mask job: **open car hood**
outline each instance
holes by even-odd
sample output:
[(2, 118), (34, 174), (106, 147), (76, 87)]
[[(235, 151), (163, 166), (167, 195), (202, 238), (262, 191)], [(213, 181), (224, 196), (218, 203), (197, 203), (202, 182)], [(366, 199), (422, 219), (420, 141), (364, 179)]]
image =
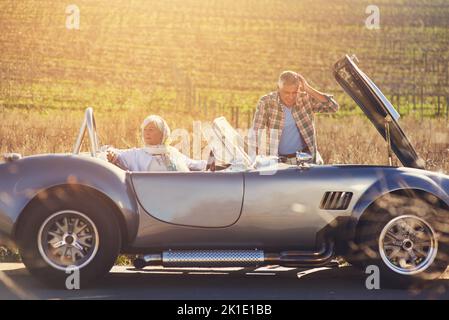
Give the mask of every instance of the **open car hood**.
[(409, 167), (424, 169), (425, 163), (423, 159), (419, 157), (414, 148), (398, 123), (399, 114), (388, 100), (379, 89), (371, 80), (355, 63), (356, 58), (347, 55), (335, 63), (334, 68), (334, 75), (337, 81), (359, 106), (370, 120), (386, 141), (387, 135), (386, 122), (389, 121), (389, 130), (391, 145), (393, 151), (404, 166)]

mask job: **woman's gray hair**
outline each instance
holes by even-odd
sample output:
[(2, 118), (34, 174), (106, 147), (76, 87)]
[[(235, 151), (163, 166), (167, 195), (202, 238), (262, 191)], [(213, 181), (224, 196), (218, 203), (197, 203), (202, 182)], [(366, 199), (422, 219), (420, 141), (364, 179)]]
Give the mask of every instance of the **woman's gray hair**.
[(169, 143), (169, 139), (171, 132), (169, 127), (165, 120), (161, 117), (157, 115), (148, 115), (143, 121), (141, 125), (141, 131), (143, 143), (145, 144), (144, 135), (144, 130), (148, 125), (152, 123), (159, 129), (162, 134), (162, 140), (161, 144), (165, 144)]

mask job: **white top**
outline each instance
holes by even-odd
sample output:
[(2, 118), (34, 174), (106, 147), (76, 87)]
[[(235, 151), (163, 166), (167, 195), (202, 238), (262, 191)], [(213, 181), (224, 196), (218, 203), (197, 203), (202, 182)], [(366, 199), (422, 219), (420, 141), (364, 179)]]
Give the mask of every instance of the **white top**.
[[(164, 155), (153, 155), (145, 151), (144, 148), (131, 148), (133, 149), (121, 150), (115, 150), (118, 154), (117, 162), (128, 170), (133, 171), (168, 171), (165, 160), (164, 159)], [(183, 161), (189, 170), (198, 171), (205, 170), (207, 164), (207, 160), (195, 160), (191, 159), (183, 154), (179, 152), (180, 161)]]

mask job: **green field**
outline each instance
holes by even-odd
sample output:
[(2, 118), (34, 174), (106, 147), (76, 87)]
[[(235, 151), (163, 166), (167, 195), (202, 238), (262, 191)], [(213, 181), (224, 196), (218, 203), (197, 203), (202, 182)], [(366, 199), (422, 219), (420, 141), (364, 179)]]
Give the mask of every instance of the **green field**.
[(428, 115), (436, 114), (437, 96), (442, 97), (440, 114), (445, 115), (449, 90), (448, 82), (449, 30), (449, 1), (405, 0), (375, 1), (380, 10), (380, 30), (367, 30), (365, 20), (370, 15), (364, 12), (373, 1), (347, 0), (332, 1), (328, 0), (246, 0), (240, 1), (220, 0), (129, 1), (121, 0), (95, 1), (74, 1), (80, 10), (80, 30), (66, 29), (66, 1), (42, 0), (4, 1), (0, 3), (0, 107), (8, 109), (14, 107), (43, 110), (67, 108), (78, 110), (90, 105), (99, 110), (127, 110), (135, 108), (182, 111), (203, 116), (206, 111), (218, 113), (229, 107), (236, 107), (243, 111), (253, 109), (260, 95), (275, 88), (276, 79), (281, 70), (292, 69), (301, 72), (316, 88), (336, 94), (345, 114), (353, 112), (355, 104), (342, 96), (331, 72), (332, 64), (346, 53), (356, 54), (363, 69), (375, 80), (388, 96), (398, 95), (400, 113), (408, 113), (412, 110)]

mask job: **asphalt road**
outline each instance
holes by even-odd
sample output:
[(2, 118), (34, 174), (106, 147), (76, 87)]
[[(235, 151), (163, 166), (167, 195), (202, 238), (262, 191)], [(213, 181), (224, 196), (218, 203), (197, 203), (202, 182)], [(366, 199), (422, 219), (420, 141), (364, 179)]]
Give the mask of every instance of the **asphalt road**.
[(108, 276), (94, 287), (77, 290), (64, 290), (50, 289), (31, 276), (21, 264), (1, 263), (0, 268), (0, 299), (157, 299), (172, 300), (176, 299), (189, 300), (215, 300), (286, 299), (284, 300), (310, 299), (449, 299), (449, 278), (436, 280), (423, 287), (405, 290), (399, 289), (385, 289), (371, 290), (366, 289), (365, 282), (367, 275), (351, 267), (343, 267), (307, 269), (283, 268), (275, 266), (255, 269), (241, 268), (176, 268), (148, 267), (143, 270), (136, 270), (132, 267), (114, 267)]

